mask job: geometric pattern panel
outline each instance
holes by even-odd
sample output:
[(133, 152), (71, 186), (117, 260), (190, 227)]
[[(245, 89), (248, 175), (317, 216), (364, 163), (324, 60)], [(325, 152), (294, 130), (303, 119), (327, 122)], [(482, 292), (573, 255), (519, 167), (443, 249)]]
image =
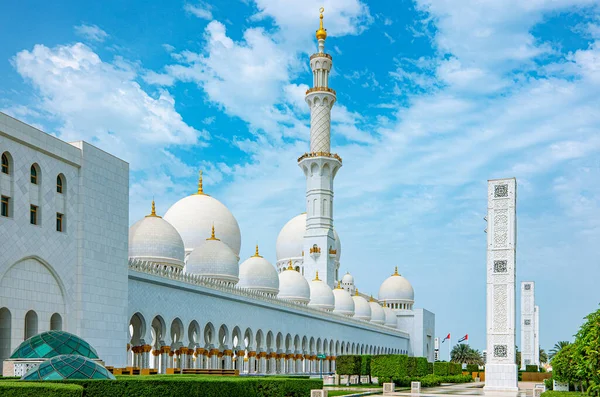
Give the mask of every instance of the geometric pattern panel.
[(494, 263), (494, 273), (506, 273), (507, 271), (507, 261), (505, 260), (495, 260)]
[(95, 359), (99, 358), (96, 350), (85, 341), (77, 336), (64, 331), (59, 331), (53, 330), (38, 334), (21, 343), (9, 358), (13, 359), (36, 358), (49, 358), (66, 354), (72, 354)]
[(508, 185), (496, 185), (494, 191), (494, 196), (495, 198), (502, 197), (508, 197)]
[(20, 379), (25, 380), (51, 380), (74, 379), (116, 379), (105, 367), (85, 357), (76, 355), (60, 355), (44, 362), (33, 368)]
[(494, 357), (507, 357), (508, 352), (507, 347), (506, 345), (494, 345)]

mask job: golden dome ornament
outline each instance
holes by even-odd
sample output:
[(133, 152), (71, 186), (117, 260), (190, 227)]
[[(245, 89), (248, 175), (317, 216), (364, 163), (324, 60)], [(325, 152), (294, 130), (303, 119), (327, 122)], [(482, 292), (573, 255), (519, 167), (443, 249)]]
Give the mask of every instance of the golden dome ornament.
[(316, 32), (316, 36), (317, 40), (325, 40), (327, 36), (327, 33), (323, 26), (323, 15), (324, 9), (322, 6), (319, 11), (320, 13), (320, 27)]

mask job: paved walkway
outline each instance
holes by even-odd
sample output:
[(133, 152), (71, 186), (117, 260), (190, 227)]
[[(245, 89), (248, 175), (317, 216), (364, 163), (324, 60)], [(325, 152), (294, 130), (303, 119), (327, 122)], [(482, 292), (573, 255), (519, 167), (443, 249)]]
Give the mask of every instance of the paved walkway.
[[(500, 397), (506, 397), (509, 395), (505, 393), (484, 392), (483, 388), (484, 384), (482, 381), (478, 383), (443, 385), (439, 387), (423, 388), (418, 396), (421, 397), (437, 397), (445, 395), (483, 396)], [(519, 382), (519, 391), (515, 397), (529, 397), (533, 396), (533, 383), (529, 382)], [(385, 395), (394, 396), (410, 396), (414, 397), (416, 395), (412, 394), (409, 389), (405, 391), (400, 391)]]

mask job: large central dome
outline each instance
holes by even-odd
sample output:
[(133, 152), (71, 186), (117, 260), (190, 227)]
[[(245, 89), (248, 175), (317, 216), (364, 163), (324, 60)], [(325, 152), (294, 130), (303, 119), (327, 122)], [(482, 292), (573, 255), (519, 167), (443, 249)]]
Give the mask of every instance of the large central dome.
[(241, 241), (241, 235), (239, 226), (236, 220), (228, 208), (219, 201), (212, 197), (203, 193), (201, 178), (197, 193), (184, 198), (175, 203), (164, 215), (164, 219), (172, 225), (180, 234), (185, 246), (185, 250), (187, 254), (205, 242), (206, 236), (210, 236), (212, 225), (218, 230), (221, 241), (228, 245), (235, 254), (239, 257)]

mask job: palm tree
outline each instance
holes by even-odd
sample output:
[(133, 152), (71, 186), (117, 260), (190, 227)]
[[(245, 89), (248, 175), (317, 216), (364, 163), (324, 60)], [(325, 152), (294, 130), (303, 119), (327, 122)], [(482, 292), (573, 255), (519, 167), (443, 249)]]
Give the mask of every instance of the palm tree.
[(473, 349), (467, 344), (459, 344), (455, 345), (451, 352), (451, 362), (470, 364), (476, 364), (480, 365), (483, 364), (482, 354), (477, 350)]
[(539, 353), (539, 358), (540, 364), (543, 363), (547, 363), (548, 361), (548, 356), (545, 351), (544, 349), (540, 348)]
[[(550, 351), (549, 358), (550, 360), (561, 350), (565, 347), (569, 345), (571, 343), (568, 341), (558, 341)], [(540, 355), (540, 360), (541, 358), (541, 353)]]

